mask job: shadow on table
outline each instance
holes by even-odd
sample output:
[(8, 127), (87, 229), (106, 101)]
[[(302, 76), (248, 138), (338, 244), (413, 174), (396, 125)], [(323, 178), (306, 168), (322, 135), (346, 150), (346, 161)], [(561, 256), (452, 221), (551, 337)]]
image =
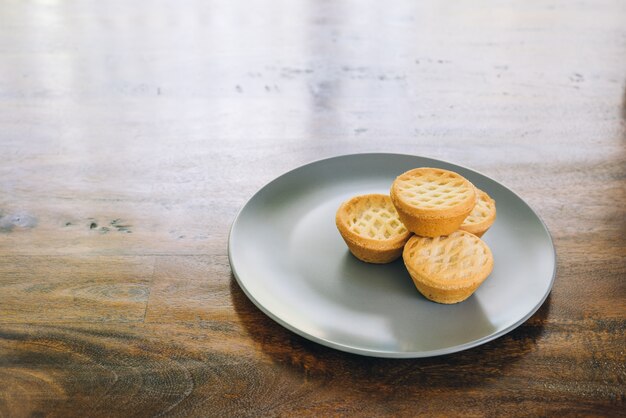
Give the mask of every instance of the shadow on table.
[(231, 295), (234, 308), (241, 322), (249, 335), (263, 352), (279, 367), (289, 368), (291, 372), (300, 373), (308, 377), (317, 376), (331, 380), (336, 379), (342, 380), (349, 376), (349, 381), (376, 379), (378, 384), (409, 385), (436, 387), (442, 388), (461, 385), (481, 386), (533, 351), (544, 330), (544, 324), (550, 313), (550, 295), (542, 306), (527, 322), (504, 336), (473, 349), (437, 357), (413, 359), (387, 359), (367, 357), (338, 351), (310, 341), (284, 328), (261, 312), (246, 296), (231, 273)]

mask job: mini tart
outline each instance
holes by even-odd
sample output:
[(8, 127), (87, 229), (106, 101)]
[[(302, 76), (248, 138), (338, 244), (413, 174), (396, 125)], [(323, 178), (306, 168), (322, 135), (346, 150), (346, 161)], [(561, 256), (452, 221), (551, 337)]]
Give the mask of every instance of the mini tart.
[(479, 237), (480, 237), (489, 229), (496, 219), (496, 206), (495, 202), (488, 194), (481, 190), (477, 189), (477, 202), (470, 214), (463, 222), (460, 229), (471, 233)]
[(388, 263), (400, 257), (404, 246), (411, 234), (401, 222), (389, 196), (381, 194), (369, 194), (354, 197), (342, 203), (336, 214), (336, 224), (340, 233), (353, 255), (362, 261), (379, 264)]
[(458, 229), (474, 207), (476, 203), (476, 191), (472, 183), (458, 174), (447, 170), (435, 168), (417, 168), (408, 171), (397, 177), (392, 184), (390, 196), (401, 220), (409, 231), (421, 236), (434, 237), (450, 234)]
[(465, 231), (457, 231), (447, 236), (433, 238), (414, 236), (407, 242), (403, 252), (403, 259), (406, 267), (418, 291), (430, 300), (444, 304), (451, 304), (460, 302), (470, 297), (493, 270), (493, 257), (490, 249), (481, 239), (472, 234)]

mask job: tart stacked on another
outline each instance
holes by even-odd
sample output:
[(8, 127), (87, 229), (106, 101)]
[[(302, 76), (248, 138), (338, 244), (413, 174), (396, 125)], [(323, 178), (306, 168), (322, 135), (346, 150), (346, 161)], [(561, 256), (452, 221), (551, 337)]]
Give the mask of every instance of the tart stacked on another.
[(476, 203), (476, 196), (475, 187), (467, 180), (458, 174), (450, 171), (436, 168), (418, 168), (408, 171), (397, 177), (392, 185), (390, 195), (392, 201), (398, 212), (400, 219), (410, 231), (420, 236), (433, 237), (450, 234), (458, 229), (474, 207)]

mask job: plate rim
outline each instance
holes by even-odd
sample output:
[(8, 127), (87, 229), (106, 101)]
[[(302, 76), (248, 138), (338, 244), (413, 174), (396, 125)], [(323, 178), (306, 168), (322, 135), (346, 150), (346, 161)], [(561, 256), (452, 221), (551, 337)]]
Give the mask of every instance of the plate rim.
[[(552, 290), (555, 281), (558, 265), (557, 254), (553, 238), (545, 222), (532, 206), (508, 186), (499, 181), (495, 180), (479, 171), (453, 162), (430, 157), (412, 154), (380, 152), (363, 152), (337, 155), (318, 159), (298, 166), (275, 177), (266, 183), (248, 198), (244, 204), (239, 210), (232, 221), (228, 236), (228, 258), (230, 269), (240, 288), (251, 302), (266, 315), (281, 326), (298, 335), (308, 340), (340, 351), (369, 357), (406, 359), (413, 358), (425, 358), (446, 355), (463, 351), (477, 347), (507, 334), (522, 325), (542, 307)], [(550, 282), (546, 292), (537, 305), (519, 320), (497, 332), (470, 342), (441, 349), (422, 351), (408, 351), (404, 352), (368, 349), (339, 343), (309, 334), (292, 325), (287, 321), (274, 314), (254, 297), (243, 283), (233, 263), (232, 255), (233, 249), (233, 231), (242, 213), (254, 198), (275, 182), (297, 170), (326, 161), (350, 157), (367, 157), (365, 156), (408, 157), (422, 158), (455, 166), (478, 174), (500, 185), (523, 202), (539, 221), (550, 242), (554, 264)]]

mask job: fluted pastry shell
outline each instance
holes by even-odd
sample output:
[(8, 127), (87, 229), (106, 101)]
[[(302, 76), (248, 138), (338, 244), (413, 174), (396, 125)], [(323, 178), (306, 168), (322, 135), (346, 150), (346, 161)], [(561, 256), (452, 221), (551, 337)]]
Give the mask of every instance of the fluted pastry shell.
[(458, 229), (474, 207), (476, 203), (476, 193), (474, 185), (459, 174), (444, 169), (423, 167), (410, 170), (402, 174), (395, 179), (391, 187), (390, 196), (400, 219), (409, 231), (421, 236), (434, 237), (450, 234)]
[(468, 216), (463, 222), (460, 227), (460, 229), (471, 233), (479, 237), (481, 237), (493, 224), (496, 218), (496, 203), (489, 195), (480, 189), (476, 189), (477, 193), (477, 203)]
[(481, 239), (466, 231), (457, 231), (449, 235), (432, 238), (413, 235), (404, 247), (403, 258), (406, 267), (418, 291), (427, 298), (435, 302), (446, 304), (458, 303), (470, 297), (489, 275), (493, 268), (493, 257), (490, 249)]
[(371, 263), (388, 263), (400, 257), (404, 246), (411, 234), (401, 222), (389, 196), (381, 194), (368, 194), (354, 197), (342, 203), (336, 213), (336, 224), (340, 233), (353, 255), (363, 261)]

